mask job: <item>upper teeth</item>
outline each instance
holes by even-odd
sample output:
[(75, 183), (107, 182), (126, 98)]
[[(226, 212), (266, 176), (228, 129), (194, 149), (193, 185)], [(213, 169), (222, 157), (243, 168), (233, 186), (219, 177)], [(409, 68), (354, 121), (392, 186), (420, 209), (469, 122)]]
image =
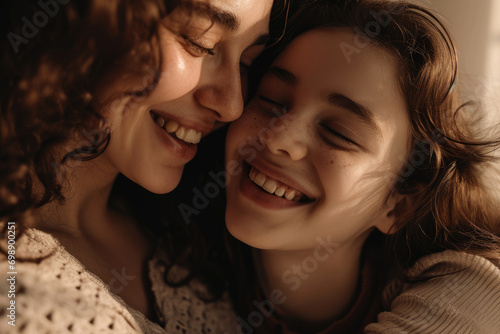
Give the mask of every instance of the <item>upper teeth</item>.
[(259, 171), (252, 167), (249, 174), (250, 179), (256, 184), (263, 189), (269, 193), (279, 197), (283, 197), (291, 201), (299, 201), (301, 197), (300, 193), (298, 191), (291, 189), (286, 186), (281, 184), (277, 181), (259, 172)]
[(176, 122), (171, 120), (167, 122), (162, 116), (155, 115), (154, 118), (155, 122), (167, 132), (175, 135), (179, 139), (184, 141), (188, 143), (197, 144), (201, 141), (202, 133), (197, 131), (193, 129), (188, 129), (180, 125)]

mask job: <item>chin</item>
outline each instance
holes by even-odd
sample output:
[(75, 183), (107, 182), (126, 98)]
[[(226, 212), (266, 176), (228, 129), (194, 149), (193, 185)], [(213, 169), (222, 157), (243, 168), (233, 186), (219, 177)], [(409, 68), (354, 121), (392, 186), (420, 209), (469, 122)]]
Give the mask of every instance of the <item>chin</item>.
[(164, 182), (159, 184), (157, 183), (143, 188), (145, 188), (149, 191), (156, 194), (166, 194), (172, 191), (179, 185), (180, 181), (180, 177), (175, 180), (169, 180), (169, 182)]
[(226, 226), (229, 232), (233, 237), (246, 244), (254, 248), (261, 249), (270, 249), (269, 245), (274, 243), (268, 241), (266, 237), (266, 233), (255, 228), (251, 228), (252, 224), (249, 222), (244, 222), (239, 219), (233, 220), (226, 218)]
[(169, 193), (170, 192), (174, 190), (178, 184), (178, 183), (173, 186), (158, 186), (144, 187), (144, 188), (152, 193), (160, 195)]
[(252, 243), (247, 242), (251, 239), (249, 234), (242, 228), (241, 227), (242, 222), (240, 220), (239, 222), (229, 218), (226, 211), (226, 220), (225, 224), (227, 229), (232, 236), (240, 241), (253, 247)]
[(161, 177), (154, 177), (155, 173), (150, 173), (146, 178), (136, 179), (138, 180), (131, 179), (136, 183), (145, 189), (155, 194), (164, 194), (168, 193), (172, 191), (179, 185), (182, 175), (183, 168), (178, 171), (168, 171), (168, 175), (165, 171)]

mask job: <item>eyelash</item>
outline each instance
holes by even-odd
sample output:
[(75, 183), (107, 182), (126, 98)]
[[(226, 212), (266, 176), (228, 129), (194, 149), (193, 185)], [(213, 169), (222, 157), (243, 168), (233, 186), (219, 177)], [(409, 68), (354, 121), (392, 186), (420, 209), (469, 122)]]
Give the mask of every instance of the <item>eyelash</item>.
[[(356, 145), (357, 147), (357, 143), (345, 136), (332, 129), (325, 124), (322, 124), (322, 127), (328, 131), (331, 134), (339, 139), (346, 144), (350, 146)], [(268, 103), (273, 105), (278, 106), (284, 110), (288, 110), (288, 106), (284, 104), (279, 103), (262, 95), (259, 95), (258, 98)], [(265, 112), (265, 108), (261, 107)]]
[(326, 125), (322, 125), (323, 129), (324, 128), (330, 133), (336, 137), (341, 140), (348, 145), (357, 145), (357, 143), (348, 138), (343, 135), (332, 129)]
[(207, 48), (203, 47), (195, 42), (189, 37), (185, 35), (181, 34), (180, 36), (186, 43), (190, 47), (195, 49), (195, 50), (203, 55), (215, 55), (215, 53), (214, 48)]
[(265, 102), (276, 106), (284, 110), (288, 110), (288, 106), (286, 104), (282, 104), (273, 100), (262, 95), (259, 95), (258, 98)]

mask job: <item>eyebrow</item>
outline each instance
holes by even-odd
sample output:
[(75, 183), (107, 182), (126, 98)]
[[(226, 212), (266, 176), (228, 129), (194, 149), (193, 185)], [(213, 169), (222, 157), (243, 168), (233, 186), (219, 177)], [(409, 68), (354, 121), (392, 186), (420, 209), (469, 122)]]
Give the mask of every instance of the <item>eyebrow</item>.
[[(331, 93), (326, 96), (326, 101), (331, 105), (335, 107), (339, 107), (354, 114), (374, 130), (379, 135), (381, 135), (381, 131), (375, 122), (373, 112), (368, 108), (356, 102), (344, 95), (339, 93)], [(272, 76), (293, 87), (298, 84), (298, 80), (297, 76), (289, 71), (278, 66), (271, 66), (266, 73), (265, 76)]]
[(240, 22), (236, 16), (232, 13), (221, 9), (207, 3), (196, 2), (189, 5), (193, 7), (191, 7), (194, 12), (199, 15), (204, 16), (212, 20), (214, 24), (217, 24), (221, 26), (230, 31), (235, 31), (240, 27)]
[(278, 79), (291, 86), (296, 86), (298, 82), (298, 80), (296, 76), (292, 73), (287, 70), (277, 66), (271, 66), (266, 72), (264, 76), (272, 76), (277, 78)]
[(346, 96), (342, 94), (336, 93), (331, 93), (327, 95), (327, 100), (330, 105), (344, 109), (356, 115), (369, 126), (379, 135), (381, 135), (381, 132), (374, 119), (373, 112), (368, 108), (354, 101)]
[[(221, 9), (215, 6), (205, 3), (195, 2), (197, 3), (192, 4), (192, 8), (195, 13), (201, 16), (207, 17), (213, 21), (213, 23), (219, 25), (228, 30), (232, 32), (237, 30), (240, 26), (240, 22), (238, 18), (232, 13)], [(265, 33), (258, 36), (250, 46), (264, 45), (267, 44), (271, 37), (269, 33)]]

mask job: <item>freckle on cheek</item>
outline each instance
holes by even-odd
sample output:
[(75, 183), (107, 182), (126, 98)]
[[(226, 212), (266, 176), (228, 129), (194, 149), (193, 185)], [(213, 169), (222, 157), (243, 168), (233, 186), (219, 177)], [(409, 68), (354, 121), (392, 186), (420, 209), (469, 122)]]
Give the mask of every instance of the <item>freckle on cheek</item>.
[(330, 164), (333, 164), (335, 162), (332, 160), (331, 159)]

